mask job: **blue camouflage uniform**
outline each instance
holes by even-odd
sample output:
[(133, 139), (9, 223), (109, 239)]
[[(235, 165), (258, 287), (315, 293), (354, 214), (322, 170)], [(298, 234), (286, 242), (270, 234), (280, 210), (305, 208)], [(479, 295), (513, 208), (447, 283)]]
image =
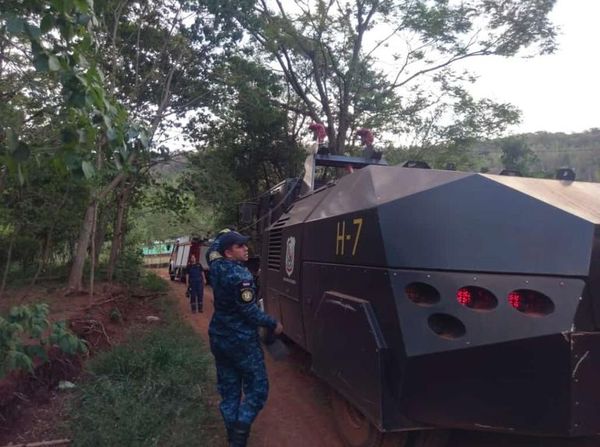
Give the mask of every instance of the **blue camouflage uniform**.
[(188, 283), (190, 295), (190, 303), (192, 312), (202, 311), (203, 307), (203, 271), (202, 266), (198, 263), (194, 264), (190, 264), (188, 267)]
[(222, 399), (220, 410), (226, 426), (228, 430), (236, 424), (250, 425), (264, 405), (268, 394), (268, 381), (264, 361), (264, 357), (257, 330), (260, 325), (274, 330), (277, 324), (275, 319), (261, 311), (257, 304), (256, 289), (252, 274), (242, 263), (222, 257), (212, 261), (210, 265), (210, 276), (214, 294), (214, 313), (209, 326), (209, 334), (211, 350), (215, 358), (217, 373), (218, 389)]

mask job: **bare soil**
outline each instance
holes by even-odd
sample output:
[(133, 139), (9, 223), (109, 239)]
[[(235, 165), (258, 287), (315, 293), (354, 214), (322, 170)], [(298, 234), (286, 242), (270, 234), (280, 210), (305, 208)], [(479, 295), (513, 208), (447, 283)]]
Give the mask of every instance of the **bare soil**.
[[(284, 360), (274, 361), (267, 355), (265, 356), (270, 385), (269, 397), (265, 407), (261, 412), (253, 425), (248, 447), (344, 447), (336, 431), (329, 401), (329, 392), (327, 386), (310, 373), (309, 357), (297, 347), (291, 346), (291, 355)], [(171, 282), (172, 296), (177, 298), (180, 311), (208, 344), (208, 325), (213, 312), (213, 298), (211, 288), (205, 288), (204, 303), (204, 313), (194, 314), (190, 312), (188, 300), (185, 296), (186, 286), (178, 282)], [(155, 272), (168, 280), (166, 269)], [(218, 405), (217, 398), (214, 405)]]

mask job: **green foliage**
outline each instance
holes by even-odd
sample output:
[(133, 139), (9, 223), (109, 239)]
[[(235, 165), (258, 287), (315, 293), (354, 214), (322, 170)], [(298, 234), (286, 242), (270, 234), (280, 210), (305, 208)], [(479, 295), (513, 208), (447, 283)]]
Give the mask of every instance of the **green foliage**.
[(62, 265), (69, 257), (69, 249), (79, 230), (81, 212), (87, 200), (89, 190), (83, 179), (72, 178), (50, 163), (47, 156), (40, 156), (39, 161), (29, 160), (23, 163), (27, 169), (35, 172), (22, 187), (15, 189), (10, 188), (0, 192), (0, 253), (4, 254), (0, 259), (0, 265), (5, 266), (6, 260), (4, 253), (7, 253), (10, 239), (14, 237), (14, 246), (9, 278), (13, 283), (20, 279), (31, 280), (39, 266), (43, 266), (43, 273), (47, 274), (50, 264)]
[(284, 110), (274, 104), (282, 88), (279, 79), (258, 63), (234, 57), (221, 69), (226, 87), (223, 92), (224, 100), (218, 112), (219, 120), (206, 131), (207, 145), (188, 157), (190, 162), (190, 171), (184, 179), (183, 186), (192, 191), (201, 203), (208, 204), (218, 210), (217, 220), (219, 225), (226, 225), (237, 221), (237, 211), (238, 203), (254, 197), (285, 178), (298, 175), (304, 154), (290, 128), (288, 117)]
[(142, 276), (143, 258), (142, 251), (132, 243), (128, 243), (121, 253), (117, 262), (114, 277), (115, 280), (120, 283), (132, 286), (138, 285)]
[(129, 230), (132, 238), (143, 244), (147, 244), (157, 240), (165, 240), (189, 234), (202, 235), (211, 233), (214, 227), (212, 207), (200, 204), (197, 196), (187, 188), (182, 185), (182, 179), (186, 174), (188, 167), (187, 157), (181, 154), (164, 163), (159, 164), (152, 168), (150, 179), (139, 193), (130, 211)]
[[(31, 76), (49, 80), (54, 87), (51, 91), (55, 103), (60, 106), (54, 114), (58, 113), (60, 117), (56, 140), (52, 142), (52, 154), (66, 165), (76, 169), (90, 179), (96, 174), (92, 161), (99, 139), (105, 142), (104, 146), (122, 163), (129, 158), (132, 146), (143, 145), (145, 138), (139, 128), (134, 138), (128, 130), (132, 127), (123, 108), (112, 99), (106, 88), (104, 75), (98, 67), (97, 43), (94, 31), (98, 24), (91, 2), (83, 1), (74, 2), (46, 1), (36, 5), (26, 4), (4, 16), (7, 34), (23, 44), (28, 44), (28, 51), (33, 61), (34, 71)], [(10, 172), (17, 177), (20, 185), (25, 182), (26, 174), (24, 163), (41, 143), (29, 139), (28, 126), (24, 126), (23, 116), (31, 111), (26, 108), (15, 108), (16, 116), (22, 117), (2, 128), (7, 137), (0, 153)], [(36, 84), (40, 94), (48, 92), (47, 88)], [(53, 111), (42, 109), (40, 114), (52, 116)]]
[[(196, 235), (207, 235), (212, 233), (213, 229), (218, 225), (214, 222), (213, 207), (205, 203), (201, 205), (195, 204), (181, 214), (176, 214), (168, 210), (156, 210), (149, 208), (142, 204), (131, 212), (131, 227), (130, 232), (135, 236), (137, 240), (147, 243), (159, 240), (166, 240), (183, 235), (195, 234)], [(181, 194), (189, 195), (195, 201), (197, 199), (188, 191), (182, 190)], [(198, 201), (202, 201), (202, 196), (200, 196)], [(150, 195), (153, 190), (147, 191)]]
[(154, 273), (146, 270), (143, 274), (141, 282), (141, 287), (145, 290), (152, 292), (165, 292), (168, 290), (168, 286), (165, 280), (164, 280)]
[(49, 307), (45, 304), (36, 304), (28, 306), (13, 306), (6, 317), (0, 317), (0, 378), (15, 370), (33, 370), (35, 360), (48, 361), (47, 347), (55, 346), (68, 354), (74, 354), (87, 352), (87, 348), (84, 342), (68, 330), (64, 321), (51, 324), (48, 320)]
[[(323, 121), (328, 128), (329, 144), (334, 152), (344, 152), (347, 144), (353, 144), (354, 132), (361, 127), (370, 127), (379, 133), (388, 132), (409, 136), (418, 146), (444, 144), (451, 135), (431, 131), (431, 122), (441, 131), (445, 126), (440, 123), (460, 123), (465, 112), (460, 110), (465, 104), (477, 102), (464, 91), (464, 85), (474, 82), (474, 78), (459, 67), (461, 61), (467, 58), (495, 55), (508, 57), (526, 53), (548, 53), (554, 51), (556, 30), (547, 18), (556, 0), (508, 0), (500, 2), (487, 0), (449, 1), (422, 0), (333, 2), (295, 0), (288, 2), (263, 2), (256, 7), (253, 15), (240, 18), (265, 54), (278, 64), (295, 98), (287, 105), (315, 121)], [(506, 115), (502, 106), (488, 100), (479, 102), (478, 109), (486, 109), (486, 116), (494, 115), (493, 121), (481, 120), (479, 126), (491, 125), (490, 132)]]
[[(99, 43), (100, 48), (107, 55), (102, 61), (102, 67), (113, 84), (118, 87), (116, 94), (136, 118), (156, 131), (151, 136), (155, 144), (154, 150), (157, 154), (167, 150), (160, 142), (170, 137), (162, 133), (167, 129), (179, 129), (188, 120), (203, 124), (208, 121), (207, 107), (211, 107), (220, 102), (214, 87), (214, 67), (223, 59), (227, 57), (241, 36), (233, 14), (246, 12), (253, 2), (245, 0), (229, 0), (217, 2), (213, 0), (172, 0), (125, 2), (109, 0), (96, 3), (95, 7), (107, 37)], [(182, 133), (180, 138), (194, 144), (195, 134)]]
[(501, 161), (506, 169), (516, 170), (525, 176), (529, 175), (533, 164), (537, 161), (536, 155), (532, 152), (527, 143), (524, 139), (513, 137), (500, 140), (500, 146), (502, 150)]
[[(42, 273), (53, 262), (64, 264), (74, 259), (69, 285), (75, 289), (81, 286), (81, 270), (87, 240), (78, 244), (82, 249), (74, 253), (75, 241), (91, 232), (89, 220), (82, 226), (82, 218), (90, 206), (99, 203), (96, 247), (102, 246), (105, 236), (125, 234), (133, 225), (110, 228), (118, 208), (113, 202), (111, 191), (115, 188), (129, 191), (128, 199), (119, 204), (126, 215), (152, 183), (148, 181), (149, 167), (169, 155), (160, 133), (166, 128), (175, 128), (191, 116), (203, 125), (207, 118), (207, 107), (219, 101), (213, 93), (213, 70), (218, 61), (228, 56), (232, 47), (242, 37), (233, 16), (252, 7), (252, 2), (244, 0), (212, 1), (171, 0), (131, 2), (111, 0), (101, 2), (64, 0), (24, 1), (6, 0), (0, 13), (0, 190), (0, 249), (14, 245), (13, 258), (7, 269), (9, 280), (14, 280), (17, 264), (22, 263), (22, 277), (32, 276), (39, 266)], [(164, 199), (179, 199), (175, 192), (165, 190)], [(189, 204), (176, 200), (183, 213)], [(122, 241), (117, 237), (114, 245), (121, 247)], [(3, 255), (0, 263), (7, 263)]]
[(177, 320), (168, 325), (156, 327), (151, 333), (144, 336), (133, 334), (128, 342), (96, 357), (90, 363), (91, 380), (82, 385), (78, 401), (71, 411), (74, 446), (131, 446), (165, 445), (174, 446), (208, 445), (204, 428), (210, 420), (207, 402), (209, 379), (208, 368), (210, 363), (207, 354), (192, 329)]
[[(136, 169), (134, 162), (137, 155), (144, 153), (149, 141), (145, 128), (131, 121), (126, 110), (112, 95), (100, 66), (103, 57), (98, 48), (98, 23), (91, 1), (65, 1), (48, 0), (41, 2), (13, 2), (0, 19), (0, 31), (3, 42), (0, 68), (8, 74), (6, 83), (7, 101), (0, 102), (1, 113), (9, 118), (0, 124), (0, 193), (3, 199), (0, 205), (9, 212), (1, 214), (10, 229), (10, 243), (15, 243), (15, 259), (28, 266), (39, 252), (37, 265), (44, 266), (57, 246), (69, 255), (81, 225), (81, 217), (89, 203), (103, 198), (111, 189), (111, 181), (125, 171)], [(35, 248), (23, 247), (23, 242), (34, 242)], [(66, 209), (65, 220), (58, 220)], [(9, 259), (6, 272), (10, 272), (11, 264)], [(83, 266), (82, 260), (72, 265)], [(69, 240), (68, 246), (58, 243)]]

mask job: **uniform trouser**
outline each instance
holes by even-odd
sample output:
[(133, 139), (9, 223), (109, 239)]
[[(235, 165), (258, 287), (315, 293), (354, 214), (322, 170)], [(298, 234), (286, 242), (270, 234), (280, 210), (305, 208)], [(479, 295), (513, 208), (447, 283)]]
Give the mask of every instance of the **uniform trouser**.
[(202, 281), (190, 281), (190, 303), (192, 310), (200, 308), (203, 306), (203, 285)]
[(231, 340), (225, 337), (211, 336), (210, 340), (211, 350), (215, 358), (217, 374), (217, 386), (222, 399), (220, 406), (220, 410), (225, 423), (226, 427), (233, 427), (235, 423), (239, 422), (250, 425), (264, 405), (268, 395), (268, 383), (263, 352), (258, 339), (249, 341)]

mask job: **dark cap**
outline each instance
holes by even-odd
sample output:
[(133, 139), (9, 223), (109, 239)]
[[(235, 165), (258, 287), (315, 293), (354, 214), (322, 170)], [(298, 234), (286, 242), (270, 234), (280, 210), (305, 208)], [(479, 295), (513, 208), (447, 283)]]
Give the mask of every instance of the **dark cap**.
[(219, 251), (223, 256), (225, 251), (234, 245), (241, 245), (245, 244), (249, 241), (250, 237), (244, 236), (239, 233), (235, 231), (230, 231), (223, 234), (219, 237)]

